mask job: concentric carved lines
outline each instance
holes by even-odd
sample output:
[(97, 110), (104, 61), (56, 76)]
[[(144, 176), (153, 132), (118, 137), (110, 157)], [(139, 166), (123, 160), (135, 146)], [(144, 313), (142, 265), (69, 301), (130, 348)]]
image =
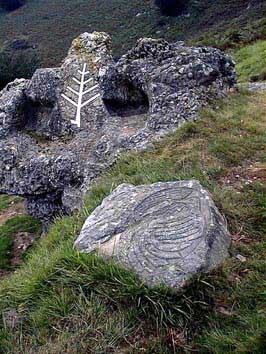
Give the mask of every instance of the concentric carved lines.
[(176, 264), (180, 263), (196, 249), (201, 238), (204, 228), (204, 221), (200, 213), (200, 206), (192, 190), (188, 188), (180, 188), (177, 193), (175, 189), (167, 190), (167, 189), (156, 192), (142, 200), (133, 210), (134, 222), (124, 233), (127, 247), (124, 247), (122, 257), (127, 262), (130, 267), (141, 270), (145, 269), (149, 272), (155, 271), (161, 268), (169, 267), (169, 264)]

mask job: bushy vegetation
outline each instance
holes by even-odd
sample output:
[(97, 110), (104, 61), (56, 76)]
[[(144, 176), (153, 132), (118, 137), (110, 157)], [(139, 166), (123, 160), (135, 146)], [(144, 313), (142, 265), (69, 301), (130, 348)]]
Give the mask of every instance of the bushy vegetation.
[(179, 0), (186, 5), (185, 16), (170, 17), (161, 15), (154, 0), (100, 0), (79, 0), (78, 4), (72, 0), (27, 0), (27, 6), (21, 7), (19, 11), (15, 12), (11, 16), (5, 12), (0, 13), (0, 45), (6, 40), (10, 40), (26, 33), (32, 43), (38, 44), (42, 61), (45, 67), (57, 66), (66, 55), (67, 50), (72, 40), (82, 32), (105, 31), (112, 36), (114, 57), (118, 57), (134, 45), (139, 38), (144, 37), (164, 38), (170, 41), (184, 40), (189, 43), (215, 45), (222, 49), (240, 46), (244, 43), (249, 43), (255, 40), (266, 38), (265, 26), (266, 9), (264, 0), (253, 0), (248, 8), (248, 1), (236, 0), (218, 0), (214, 1), (208, 0)]
[[(214, 107), (204, 110), (200, 121), (186, 124), (174, 134), (170, 135), (160, 142), (153, 151), (130, 153), (121, 157), (114, 167), (95, 182), (92, 190), (85, 202), (84, 211), (77, 215), (57, 220), (46, 237), (42, 239), (23, 267), (8, 279), (2, 282), (0, 290), (0, 310), (3, 314), (0, 336), (0, 351), (6, 354), (115, 353), (154, 353), (158, 354), (194, 352), (220, 354), (243, 353), (262, 354), (265, 347), (266, 317), (265, 299), (266, 283), (265, 259), (266, 255), (266, 129), (266, 94), (239, 93), (224, 102), (217, 102)], [(233, 241), (231, 252), (232, 257), (219, 269), (207, 275), (200, 276), (186, 289), (178, 294), (167, 288), (147, 288), (134, 274), (120, 268), (111, 261), (106, 262), (94, 254), (79, 254), (72, 246), (86, 218), (116, 186), (123, 182), (141, 184), (195, 178), (210, 190), (218, 207), (226, 216)], [(11, 308), (16, 313), (11, 330), (8, 313)]]
[(16, 39), (9, 42), (5, 42), (3, 46), (0, 49), (0, 89), (4, 87), (7, 83), (12, 81), (17, 78), (30, 78), (34, 72), (40, 65), (40, 61), (37, 49), (33, 46), (25, 39)]
[(26, 1), (27, 0), (0, 0), (0, 7), (4, 9), (4, 10), (11, 11), (15, 10), (20, 7), (24, 5)]
[(155, 3), (159, 8), (162, 14), (168, 16), (176, 16), (180, 14), (184, 8), (185, 4), (185, 0), (155, 0)]
[(203, 35), (196, 37), (199, 44), (208, 45), (214, 46), (222, 50), (226, 50), (234, 48), (240, 48), (249, 44), (255, 42), (260, 39), (266, 39), (266, 22), (265, 18), (258, 20), (250, 21), (245, 25), (240, 26), (239, 24), (235, 23), (231, 24), (230, 28), (225, 28), (224, 31), (208, 31), (204, 31)]

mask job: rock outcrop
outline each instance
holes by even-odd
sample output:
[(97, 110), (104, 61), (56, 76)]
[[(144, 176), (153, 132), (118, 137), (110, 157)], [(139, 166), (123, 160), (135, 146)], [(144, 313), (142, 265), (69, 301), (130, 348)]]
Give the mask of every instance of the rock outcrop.
[(26, 198), (29, 212), (47, 223), (58, 213), (69, 213), (80, 206), (83, 194), (87, 191), (91, 181), (102, 171), (112, 164), (122, 151), (133, 149), (143, 149), (151, 145), (152, 141), (177, 128), (187, 121), (196, 120), (200, 108), (206, 105), (210, 100), (222, 97), (236, 84), (234, 66), (231, 58), (214, 48), (188, 48), (181, 42), (170, 44), (163, 40), (143, 39), (139, 40), (134, 48), (115, 63), (111, 54), (111, 38), (105, 33), (94, 32), (83, 34), (74, 40), (68, 54), (61, 67), (37, 70), (31, 80), (17, 80), (9, 84), (0, 94), (0, 192), (20, 195)]
[(134, 186), (127, 184), (123, 184), (116, 188), (87, 219), (75, 244), (78, 249), (89, 253), (96, 250), (105, 257), (114, 257), (118, 263), (131, 270), (135, 271), (143, 281), (150, 285), (157, 285), (163, 282), (174, 288), (180, 288), (196, 274), (208, 271), (220, 264), (228, 255), (228, 249), (230, 242), (230, 238), (225, 221), (215, 206), (208, 192), (202, 188), (199, 182), (192, 180), (177, 182), (158, 183), (151, 185)]

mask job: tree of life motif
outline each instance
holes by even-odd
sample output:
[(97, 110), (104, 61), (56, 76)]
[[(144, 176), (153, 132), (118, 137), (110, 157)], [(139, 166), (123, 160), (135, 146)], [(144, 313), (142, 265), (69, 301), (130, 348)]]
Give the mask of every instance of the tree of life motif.
[[(76, 96), (77, 96), (77, 102), (76, 102), (65, 94), (62, 94), (62, 97), (66, 100), (72, 105), (76, 107), (76, 116), (75, 120), (71, 120), (71, 123), (77, 125), (79, 128), (81, 125), (81, 112), (82, 108), (100, 96), (100, 92), (94, 95), (94, 90), (100, 87), (96, 84), (90, 87), (87, 86), (92, 83), (93, 83), (93, 78), (86, 79), (87, 75), (91, 72), (87, 71), (86, 72), (87, 65), (85, 62), (83, 65), (82, 71), (78, 70), (79, 76), (80, 74), (80, 80), (75, 77), (71, 78), (75, 83), (79, 85), (79, 91), (77, 91), (71, 87), (67, 85), (67, 89), (71, 92)], [(92, 95), (89, 99), (84, 102), (83, 101), (83, 96), (90, 93)], [(87, 89), (85, 88), (88, 87)]]

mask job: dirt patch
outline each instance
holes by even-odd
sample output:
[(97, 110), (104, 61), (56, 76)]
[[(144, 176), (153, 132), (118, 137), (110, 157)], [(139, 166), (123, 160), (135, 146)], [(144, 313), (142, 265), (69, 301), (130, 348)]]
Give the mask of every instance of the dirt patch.
[(10, 207), (0, 214), (0, 226), (2, 226), (6, 221), (12, 217), (19, 215), (22, 215), (26, 213), (25, 205), (24, 202), (21, 202), (17, 203), (13, 202)]
[[(0, 278), (8, 276), (14, 270), (19, 266), (20, 266), (23, 260), (23, 255), (32, 245), (37, 236), (33, 233), (19, 231), (14, 233), (11, 237), (12, 237), (12, 248), (11, 252), (12, 256), (10, 263), (10, 269), (0, 269)], [(24, 216), (26, 213), (25, 203), (22, 201), (18, 201), (20, 202), (14, 200), (9, 207), (0, 214), (0, 227), (4, 225), (7, 221), (15, 217), (20, 216)]]
[(11, 263), (12, 267), (16, 267), (20, 265), (22, 262), (22, 257), (24, 252), (30, 247), (31, 247), (36, 237), (36, 235), (26, 232), (17, 232), (13, 238), (13, 252), (12, 250), (13, 256)]
[(266, 184), (266, 164), (264, 163), (255, 163), (244, 167), (240, 167), (232, 168), (227, 175), (223, 177), (222, 184), (225, 186), (233, 185), (235, 189), (239, 189), (241, 190), (245, 184), (247, 185), (252, 183), (257, 182), (264, 184)]
[(3, 269), (0, 269), (0, 279), (9, 275), (10, 275), (11, 272)]

